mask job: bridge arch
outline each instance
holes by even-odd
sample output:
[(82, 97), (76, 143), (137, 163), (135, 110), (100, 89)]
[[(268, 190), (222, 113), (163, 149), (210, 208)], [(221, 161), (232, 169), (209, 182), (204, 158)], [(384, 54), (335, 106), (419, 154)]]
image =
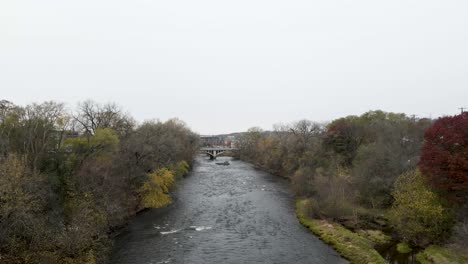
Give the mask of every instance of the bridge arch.
[(233, 151), (238, 149), (230, 148), (221, 148), (217, 147), (219, 148), (201, 148), (200, 150), (201, 152), (211, 157), (209, 158), (213, 160), (215, 159), (220, 155), (228, 151)]

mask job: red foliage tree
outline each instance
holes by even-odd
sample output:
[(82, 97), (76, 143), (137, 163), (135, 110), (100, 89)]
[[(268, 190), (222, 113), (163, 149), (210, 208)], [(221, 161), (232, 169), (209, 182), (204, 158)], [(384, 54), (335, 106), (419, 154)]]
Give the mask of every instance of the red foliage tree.
[(422, 149), (419, 167), (423, 174), (427, 177), (429, 182), (434, 188), (454, 194), (460, 191), (468, 191), (468, 111), (461, 114), (450, 117), (439, 118), (425, 133), (425, 141)]

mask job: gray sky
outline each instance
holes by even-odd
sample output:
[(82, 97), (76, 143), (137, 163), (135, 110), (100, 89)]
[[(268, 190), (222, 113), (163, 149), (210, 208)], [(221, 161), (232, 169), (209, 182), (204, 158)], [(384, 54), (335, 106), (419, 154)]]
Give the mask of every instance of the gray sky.
[(0, 0), (0, 98), (19, 104), (49, 100), (65, 102), (73, 106), (79, 101), (91, 98), (100, 102), (116, 101), (139, 120), (178, 117), (187, 122), (197, 133), (208, 134), (242, 131), (255, 125), (268, 129), (275, 123), (295, 121), (303, 118), (322, 121), (375, 109), (434, 117), (446, 114), (455, 114), (461, 106), (468, 107), (468, 0), (393, 0), (389, 1), (339, 0), (313, 1), (239, 0), (235, 1), (179, 0), (82, 0), (78, 1), (54, 0)]

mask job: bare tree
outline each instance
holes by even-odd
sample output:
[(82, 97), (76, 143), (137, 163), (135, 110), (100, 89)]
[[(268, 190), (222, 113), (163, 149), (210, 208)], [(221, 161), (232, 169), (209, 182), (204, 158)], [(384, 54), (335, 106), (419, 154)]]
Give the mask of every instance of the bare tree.
[(23, 144), (22, 148), (23, 152), (29, 159), (33, 168), (37, 169), (39, 160), (51, 149), (56, 148), (57, 142), (60, 138), (57, 133), (60, 121), (66, 115), (64, 111), (64, 105), (60, 103), (50, 102), (45, 102), (41, 104), (33, 104), (26, 107), (20, 111), (20, 121), (23, 127)]
[(78, 110), (74, 117), (77, 123), (79, 123), (82, 128), (87, 135), (93, 135), (97, 129), (104, 128), (110, 128), (116, 131), (121, 136), (128, 135), (135, 125), (135, 122), (128, 114), (124, 113), (120, 106), (114, 103), (109, 103), (102, 105), (90, 100), (88, 100), (78, 104)]

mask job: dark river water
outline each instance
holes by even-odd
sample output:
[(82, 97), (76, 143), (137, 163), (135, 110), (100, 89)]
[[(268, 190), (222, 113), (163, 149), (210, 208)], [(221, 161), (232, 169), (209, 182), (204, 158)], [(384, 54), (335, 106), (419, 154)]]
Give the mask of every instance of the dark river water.
[[(250, 164), (221, 157), (215, 162), (201, 156), (197, 158), (193, 172), (179, 183), (173, 195), (174, 203), (165, 208), (149, 210), (136, 216), (123, 233), (117, 236), (111, 263), (134, 264), (194, 263), (224, 263), (338, 263), (346, 263), (334, 250), (315, 237), (305, 228), (298, 223), (294, 211), (294, 203), (288, 182), (283, 179), (255, 169)], [(229, 159), (231, 165), (225, 166), (215, 164)]]

